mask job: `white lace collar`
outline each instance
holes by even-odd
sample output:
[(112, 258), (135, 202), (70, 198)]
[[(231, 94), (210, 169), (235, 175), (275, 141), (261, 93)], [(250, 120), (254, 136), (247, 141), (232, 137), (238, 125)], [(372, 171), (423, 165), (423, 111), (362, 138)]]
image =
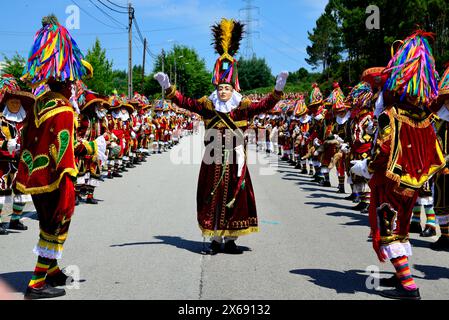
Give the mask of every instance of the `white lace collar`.
[(22, 105), (17, 113), (13, 113), (9, 110), (7, 106), (5, 106), (3, 113), (3, 115), (8, 121), (17, 122), (19, 123), (24, 121), (26, 117), (26, 112)]
[(224, 113), (228, 113), (238, 107), (242, 99), (243, 98), (241, 94), (234, 90), (231, 99), (226, 102), (224, 102), (219, 99), (218, 92), (216, 89), (209, 97), (209, 98), (212, 102), (214, 106), (216, 111)]
[(337, 124), (342, 125), (347, 122), (348, 119), (350, 118), (351, 112), (347, 111), (348, 112), (344, 115), (346, 116), (340, 117), (342, 116), (337, 116), (336, 119)]
[(299, 119), (302, 124), (308, 123), (311, 119), (312, 117), (309, 115), (307, 115), (303, 117), (299, 117), (301, 118)]
[(121, 120), (121, 112), (120, 110), (118, 111), (112, 111), (112, 115), (115, 119), (119, 119), (120, 118)]

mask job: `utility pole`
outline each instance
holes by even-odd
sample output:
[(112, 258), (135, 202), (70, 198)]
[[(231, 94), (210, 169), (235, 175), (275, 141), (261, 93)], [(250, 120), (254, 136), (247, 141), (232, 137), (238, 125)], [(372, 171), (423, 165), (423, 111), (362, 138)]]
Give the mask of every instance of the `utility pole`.
[(144, 42), (143, 57), (142, 74), (142, 83), (141, 92), (143, 95), (144, 88), (145, 70), (145, 64), (147, 43), (147, 39), (145, 37)]
[[(162, 51), (162, 72), (165, 73), (164, 69), (165, 65), (165, 52), (163, 48)], [(162, 99), (161, 106), (163, 109), (165, 98), (165, 91), (162, 87)]]
[(176, 53), (175, 51), (174, 62), (175, 78), (175, 86), (177, 86), (177, 68), (176, 59), (177, 61), (176, 57)]
[(134, 16), (134, 10), (132, 6), (131, 2), (128, 3), (129, 17), (129, 53), (128, 51), (129, 56), (128, 71), (128, 96), (131, 100), (132, 96), (133, 90), (132, 80), (133, 76), (132, 63), (132, 24)]

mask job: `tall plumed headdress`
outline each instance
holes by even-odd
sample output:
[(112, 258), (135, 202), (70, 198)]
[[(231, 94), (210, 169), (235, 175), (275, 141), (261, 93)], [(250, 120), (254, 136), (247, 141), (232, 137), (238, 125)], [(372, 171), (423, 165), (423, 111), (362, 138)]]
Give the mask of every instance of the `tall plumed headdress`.
[(0, 106), (4, 104), (9, 98), (14, 98), (20, 100), (23, 107), (27, 108), (33, 106), (35, 99), (33, 94), (29, 92), (22, 91), (16, 79), (12, 75), (8, 74), (4, 74), (0, 79)]
[(24, 74), (21, 79), (30, 83), (33, 88), (43, 85), (51, 78), (57, 81), (64, 81), (68, 80), (73, 81), (81, 79), (85, 76), (92, 76), (93, 72), (92, 67), (84, 58), (77, 44), (65, 27), (60, 24), (53, 14), (42, 19), (42, 28), (35, 34), (33, 46), (30, 51), (27, 63), (25, 67)]
[(333, 90), (329, 96), (326, 100), (327, 102), (333, 106), (334, 106), (338, 103), (342, 103), (345, 99), (345, 98), (344, 94), (339, 85), (338, 82), (334, 82), (333, 85)]
[(346, 101), (348, 102), (350, 101), (356, 107), (362, 108), (369, 107), (373, 96), (373, 92), (370, 84), (364, 81), (362, 81), (355, 86), (354, 86), (348, 96)]
[(449, 64), (448, 62), (447, 67), (439, 84), (439, 97), (442, 102), (444, 102), (445, 99), (449, 99)]
[(309, 108), (313, 108), (317, 107), (322, 104), (323, 100), (323, 96), (317, 83), (313, 83), (312, 86), (312, 91), (310, 95), (310, 101)]
[(305, 99), (303, 95), (300, 95), (300, 96), (296, 103), (294, 108), (294, 112), (293, 112), (295, 116), (300, 117), (306, 113), (307, 113), (308, 110), (307, 107), (305, 103)]
[(220, 23), (212, 26), (212, 31), (214, 40), (213, 44), (215, 50), (220, 56), (215, 63), (212, 82), (216, 87), (220, 84), (231, 84), (236, 91), (240, 91), (240, 87), (238, 77), (238, 72), (237, 68), (238, 62), (233, 56), (238, 52), (243, 35), (244, 29), (244, 24), (230, 19), (225, 19), (223, 18)]
[(428, 37), (432, 38), (434, 34), (418, 30), (404, 40), (396, 53), (390, 61), (385, 71), (390, 75), (384, 87), (385, 90), (395, 92), (400, 95), (402, 100), (407, 96), (417, 99), (417, 102), (427, 106), (438, 97), (438, 74), (435, 68), (435, 61), (432, 54), (432, 50), (427, 39)]

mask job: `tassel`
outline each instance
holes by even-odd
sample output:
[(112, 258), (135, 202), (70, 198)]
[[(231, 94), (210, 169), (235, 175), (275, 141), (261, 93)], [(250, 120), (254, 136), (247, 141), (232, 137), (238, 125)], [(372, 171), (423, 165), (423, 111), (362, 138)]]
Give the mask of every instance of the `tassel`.
[(234, 198), (225, 206), (230, 209), (233, 208), (235, 202), (235, 198)]

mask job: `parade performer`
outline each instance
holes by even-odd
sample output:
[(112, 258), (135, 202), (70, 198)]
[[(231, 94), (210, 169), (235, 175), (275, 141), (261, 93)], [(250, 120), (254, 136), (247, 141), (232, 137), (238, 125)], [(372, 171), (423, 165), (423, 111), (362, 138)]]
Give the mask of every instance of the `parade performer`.
[(308, 151), (307, 154), (302, 157), (302, 160), (306, 160), (309, 161), (309, 165), (311, 164), (314, 170), (309, 170), (309, 175), (313, 176), (316, 182), (320, 181), (319, 176), (321, 164), (318, 159), (318, 154), (315, 154), (316, 148), (320, 147), (319, 146), (317, 137), (321, 130), (320, 126), (324, 118), (323, 113), (324, 109), (323, 102), (323, 96), (319, 88), (317, 83), (312, 83), (312, 91), (310, 95), (310, 102), (308, 106), (308, 109), (312, 117), (309, 132), (309, 136), (305, 142)]
[(328, 108), (326, 111), (324, 122), (324, 129), (318, 137), (320, 140), (320, 144), (317, 150), (320, 155), (320, 164), (321, 162), (320, 175), (322, 179), (319, 184), (326, 187), (331, 187), (330, 178), (330, 170), (334, 165), (334, 158), (338, 152), (343, 141), (338, 135), (334, 133), (335, 114), (347, 108), (344, 102), (345, 97), (340, 87), (338, 82), (334, 82), (333, 87), (334, 88), (327, 100), (325, 104)]
[(39, 218), (40, 238), (34, 250), (38, 257), (37, 264), (25, 294), (26, 298), (32, 299), (58, 297), (65, 294), (65, 290), (53, 287), (66, 284), (67, 277), (58, 267), (57, 259), (61, 258), (75, 206), (74, 181), (78, 173), (75, 164), (74, 143), (75, 110), (70, 100), (74, 100), (76, 88), (74, 82), (85, 76), (92, 75), (92, 67), (83, 58), (81, 51), (65, 27), (60, 24), (55, 16), (51, 15), (42, 19), (42, 28), (36, 33), (22, 79), (32, 86), (37, 99), (33, 112), (24, 133), (23, 147), (16, 180), (16, 189), (24, 193), (30, 193)]
[(215, 48), (220, 56), (215, 65), (212, 82), (216, 86), (216, 90), (209, 96), (196, 100), (184, 96), (171, 85), (167, 75), (163, 73), (156, 73), (155, 78), (166, 92), (166, 97), (171, 100), (178, 106), (196, 113), (203, 117), (206, 126), (205, 143), (206, 147), (214, 150), (211, 157), (206, 150), (200, 170), (197, 193), (197, 206), (198, 222), (204, 237), (214, 237), (209, 250), (212, 255), (221, 250), (222, 237), (225, 237), (224, 252), (232, 254), (242, 253), (241, 249), (236, 246), (235, 239), (239, 236), (258, 231), (258, 222), (254, 194), (250, 176), (247, 169), (243, 131), (254, 116), (272, 109), (283, 96), (282, 92), (288, 76), (287, 72), (281, 73), (277, 78), (275, 90), (264, 99), (257, 103), (253, 103), (248, 99), (243, 99), (239, 92), (240, 88), (237, 73), (237, 62), (233, 56), (237, 53), (243, 30), (243, 26), (240, 22), (224, 19), (220, 23), (212, 27), (215, 43)]
[[(102, 163), (107, 160), (106, 153), (107, 142), (109, 138), (108, 126), (105, 117), (107, 111), (104, 105), (107, 99), (97, 96), (95, 93), (88, 91), (86, 87), (83, 94), (84, 98), (80, 105), (80, 114), (78, 119), (77, 136), (77, 143), (75, 146), (75, 154), (79, 155), (77, 158), (77, 163), (78, 175), (76, 189), (78, 198), (82, 190), (86, 195), (86, 203), (91, 204), (97, 204), (98, 202), (94, 197), (95, 188), (99, 186), (101, 180), (102, 182), (101, 171)], [(87, 153), (81, 151), (84, 147)], [(75, 200), (79, 202), (79, 198)]]
[(432, 124), (432, 118), (428, 106), (438, 98), (437, 73), (435, 69), (435, 62), (427, 38), (430, 34), (421, 31), (417, 31), (402, 42), (400, 47), (389, 63), (386, 70), (389, 76), (384, 88), (385, 111), (380, 115), (378, 121), (379, 125), (375, 151), (372, 158), (356, 161), (351, 171), (356, 174), (370, 178), (371, 200), (369, 211), (373, 247), (380, 261), (390, 260), (396, 271), (392, 278), (380, 279), (380, 285), (386, 287), (395, 287), (395, 289), (381, 291), (381, 295), (395, 299), (420, 299), (419, 290), (411, 274), (408, 257), (412, 254), (411, 246), (408, 238), (411, 215), (420, 188), (446, 165), (441, 146)]
[[(350, 133), (351, 133), (349, 161), (355, 161), (368, 159), (371, 155), (371, 149), (373, 148), (374, 134), (374, 128), (372, 100), (373, 96), (371, 85), (364, 81), (362, 81), (354, 87), (349, 94), (353, 107), (351, 117), (352, 117)], [(351, 174), (351, 178), (353, 191), (360, 201), (353, 209), (364, 213), (368, 213), (368, 209), (370, 202), (370, 189), (367, 178), (360, 175)]]
[(111, 135), (111, 138), (108, 153), (108, 173), (107, 178), (112, 179), (115, 177), (123, 177), (120, 173), (122, 170), (122, 159), (125, 147), (124, 138), (124, 134), (122, 126), (121, 114), (120, 112), (121, 102), (119, 98), (115, 93), (109, 97), (108, 103), (109, 105), (107, 117), (108, 125), (108, 129)]
[(13, 194), (12, 186), (15, 182), (20, 157), (22, 142), (22, 132), (27, 114), (30, 114), (35, 102), (35, 96), (31, 93), (22, 91), (13, 75), (4, 75), (0, 80), (0, 108), (1, 112), (0, 117), (0, 146), (1, 144), (0, 156), (0, 235), (7, 235), (8, 231), (1, 226), (1, 215), (4, 205), (8, 203), (12, 203), (13, 211), (9, 225), (9, 229), (16, 230), (27, 230), (27, 228), (20, 220), (25, 204), (32, 201), (31, 196), (23, 194), (19, 192)]
[(435, 124), (437, 132), (442, 144), (443, 152), (446, 158), (446, 168), (435, 176), (434, 191), (434, 208), (438, 224), (440, 228), (441, 234), (437, 241), (429, 246), (434, 250), (440, 251), (441, 250), (449, 251), (449, 198), (448, 194), (449, 186), (449, 107), (449, 64), (439, 84), (439, 95), (437, 101), (432, 105), (432, 109), (439, 118)]

